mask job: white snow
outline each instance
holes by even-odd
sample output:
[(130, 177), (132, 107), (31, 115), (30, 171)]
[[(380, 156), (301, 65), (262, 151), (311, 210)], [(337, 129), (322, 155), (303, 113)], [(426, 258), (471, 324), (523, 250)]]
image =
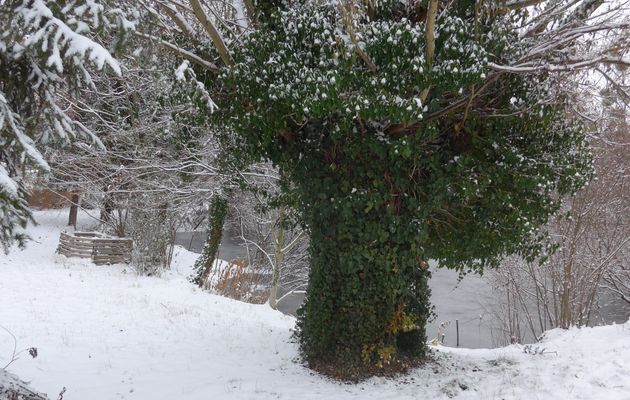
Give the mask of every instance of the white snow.
[[(42, 42), (44, 46), (48, 46), (48, 40), (51, 38), (53, 48), (46, 63), (47, 67), (54, 66), (59, 73), (63, 72), (63, 58), (69, 59), (76, 55), (81, 59), (89, 59), (100, 71), (106, 63), (118, 76), (122, 75), (119, 63), (102, 45), (75, 31), (64, 22), (55, 16), (45, 2), (41, 0), (35, 0), (27, 6), (18, 7), (18, 12), (28, 26), (36, 28), (35, 32), (27, 38), (22, 45), (26, 47)], [(102, 7), (93, 4), (92, 13), (98, 12)], [(95, 18), (94, 23), (98, 25), (97, 14), (93, 14)], [(61, 48), (66, 49), (63, 57), (60, 52)], [(82, 26), (79, 31), (85, 30)]]
[(15, 138), (19, 143), (19, 146), (34, 163), (40, 168), (46, 171), (50, 169), (47, 163), (41, 154), (36, 148), (34, 141), (25, 134), (19, 120), (19, 116), (10, 108), (4, 94), (0, 90), (0, 130), (6, 127), (10, 132), (12, 131)]
[(181, 65), (177, 68), (175, 72), (175, 76), (178, 81), (185, 81), (186, 79), (185, 74), (184, 76), (185, 71), (189, 68), (189, 62), (188, 60), (184, 60)]
[[(630, 323), (593, 328), (549, 331), (543, 342), (527, 350), (517, 345), (492, 350), (432, 347), (433, 361), (405, 376), (395, 379), (375, 378), (357, 385), (342, 384), (317, 376), (297, 362), (297, 345), (290, 339), (295, 320), (272, 310), (265, 305), (249, 305), (200, 291), (185, 279), (197, 256), (180, 248), (176, 252), (173, 270), (161, 277), (138, 277), (127, 265), (95, 266), (84, 260), (70, 259), (54, 254), (59, 234), (67, 217), (67, 210), (35, 212), (40, 225), (28, 229), (33, 240), (24, 252), (14, 249), (8, 256), (0, 255), (0, 324), (16, 336), (19, 348), (37, 347), (39, 356), (33, 360), (25, 354), (8, 369), (54, 400), (65, 386), (64, 400), (82, 399), (183, 399), (419, 399), (630, 399)], [(13, 348), (13, 340), (9, 335), (0, 333), (0, 367), (7, 363)], [(90, 220), (83, 213), (79, 223), (81, 229), (89, 229)]]
[(18, 186), (16, 182), (9, 176), (8, 172), (5, 167), (0, 164), (0, 192), (4, 192), (8, 198), (15, 199), (18, 195)]

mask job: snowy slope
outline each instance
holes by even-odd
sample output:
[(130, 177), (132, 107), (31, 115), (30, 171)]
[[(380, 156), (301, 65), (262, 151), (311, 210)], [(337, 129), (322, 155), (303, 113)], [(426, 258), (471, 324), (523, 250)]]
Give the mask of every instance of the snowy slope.
[[(173, 271), (160, 278), (138, 277), (125, 266), (95, 266), (85, 261), (54, 255), (59, 233), (68, 214), (63, 211), (36, 212), (40, 225), (29, 230), (34, 240), (25, 251), (15, 250), (7, 256), (0, 254), (0, 324), (17, 336), (18, 348), (37, 347), (40, 355), (32, 360), (27, 354), (9, 366), (9, 370), (54, 399), (65, 386), (64, 400), (147, 399), (377, 399), (615, 399), (630, 400), (630, 324), (564, 331), (552, 330), (540, 346), (546, 348), (543, 355), (526, 354), (520, 345), (486, 351), (438, 347), (433, 350), (434, 361), (408, 375), (395, 380), (373, 379), (358, 385), (341, 384), (316, 376), (297, 362), (297, 347), (290, 339), (295, 320), (273, 311), (264, 305), (248, 305), (196, 290), (185, 278), (196, 256), (182, 249), (177, 252)], [(8, 334), (0, 333), (0, 367), (7, 363), (13, 348), (13, 341)], [(82, 216), (83, 224), (90, 221)]]

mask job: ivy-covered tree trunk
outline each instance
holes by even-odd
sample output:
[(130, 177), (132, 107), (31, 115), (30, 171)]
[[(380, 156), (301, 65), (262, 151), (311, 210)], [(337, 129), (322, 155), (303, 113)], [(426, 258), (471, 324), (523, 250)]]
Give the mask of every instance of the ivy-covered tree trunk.
[(310, 251), (311, 269), (306, 301), (299, 315), (299, 336), (306, 358), (312, 366), (325, 371), (332, 365), (342, 377), (352, 379), (390, 367), (396, 370), (405, 368), (412, 358), (424, 355), (426, 341), (425, 326), (430, 313), (428, 280), (429, 274), (425, 267), (423, 242), (426, 235), (413, 220), (418, 203), (416, 183), (407, 175), (403, 180), (386, 166), (406, 162), (394, 152), (388, 152), (374, 136), (348, 132), (346, 142), (339, 146), (324, 142), (325, 150), (309, 157), (309, 168), (294, 168), (291, 175), (294, 181), (303, 182), (297, 190), (302, 194), (303, 213), (310, 230)]
[(402, 217), (390, 214), (388, 210), (371, 211), (369, 215), (359, 215), (363, 210), (348, 215), (330, 210), (327, 203), (322, 203), (313, 208), (319, 212), (319, 217), (310, 221), (311, 233), (311, 271), (306, 301), (300, 313), (300, 337), (306, 357), (315, 368), (326, 368), (327, 364), (335, 365), (337, 371), (347, 373), (346, 377), (353, 378), (366, 371), (377, 370), (391, 362), (404, 363), (408, 360), (403, 356), (419, 356), (424, 354), (425, 344), (425, 326), (429, 310), (428, 302), (430, 293), (427, 284), (428, 272), (420, 268), (421, 256), (418, 244), (413, 236), (401, 237), (404, 230), (396, 231)]
[(222, 237), (222, 233), (228, 206), (227, 199), (217, 195), (212, 198), (209, 209), (209, 235), (200, 256), (196, 261), (194, 267), (195, 272), (191, 279), (191, 281), (200, 287), (205, 287), (216, 258)]

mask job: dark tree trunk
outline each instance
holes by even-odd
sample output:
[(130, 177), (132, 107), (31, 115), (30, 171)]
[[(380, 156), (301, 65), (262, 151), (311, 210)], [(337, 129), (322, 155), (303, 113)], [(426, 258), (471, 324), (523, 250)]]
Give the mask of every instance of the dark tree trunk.
[(101, 210), (100, 219), (104, 222), (106, 223), (111, 221), (111, 216), (114, 208), (113, 201), (110, 194), (109, 193), (106, 188), (103, 201), (103, 207)]
[(78, 193), (73, 193), (71, 197), (71, 205), (70, 209), (68, 222), (68, 226), (73, 226), (76, 230), (77, 220), (78, 210), (78, 206), (80, 198)]

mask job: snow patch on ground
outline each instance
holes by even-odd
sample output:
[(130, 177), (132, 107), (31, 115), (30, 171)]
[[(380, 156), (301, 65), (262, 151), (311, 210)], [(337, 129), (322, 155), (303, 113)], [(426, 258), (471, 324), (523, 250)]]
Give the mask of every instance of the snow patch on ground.
[[(593, 328), (549, 331), (542, 342), (525, 351), (524, 347), (516, 345), (497, 349), (458, 349), (439, 346), (432, 348), (433, 360), (406, 376), (394, 379), (375, 378), (358, 385), (339, 384), (315, 375), (297, 362), (297, 347), (291, 338), (295, 320), (263, 305), (250, 305), (200, 291), (186, 280), (197, 255), (180, 248), (176, 251), (172, 270), (160, 277), (139, 277), (127, 265), (95, 266), (86, 260), (70, 259), (53, 253), (67, 217), (67, 211), (35, 212), (39, 225), (28, 230), (33, 240), (23, 252), (15, 248), (8, 256), (0, 253), (0, 324), (10, 330), (18, 339), (18, 348), (38, 347), (39, 356), (33, 360), (25, 354), (8, 369), (54, 399), (65, 386), (64, 400), (82, 399), (243, 399), (266, 398), (289, 399), (569, 399), (630, 399), (630, 323)], [(11, 356), (13, 341), (9, 335), (0, 332), (0, 368)], [(89, 228), (90, 220), (84, 213), (79, 222), (81, 229)]]

